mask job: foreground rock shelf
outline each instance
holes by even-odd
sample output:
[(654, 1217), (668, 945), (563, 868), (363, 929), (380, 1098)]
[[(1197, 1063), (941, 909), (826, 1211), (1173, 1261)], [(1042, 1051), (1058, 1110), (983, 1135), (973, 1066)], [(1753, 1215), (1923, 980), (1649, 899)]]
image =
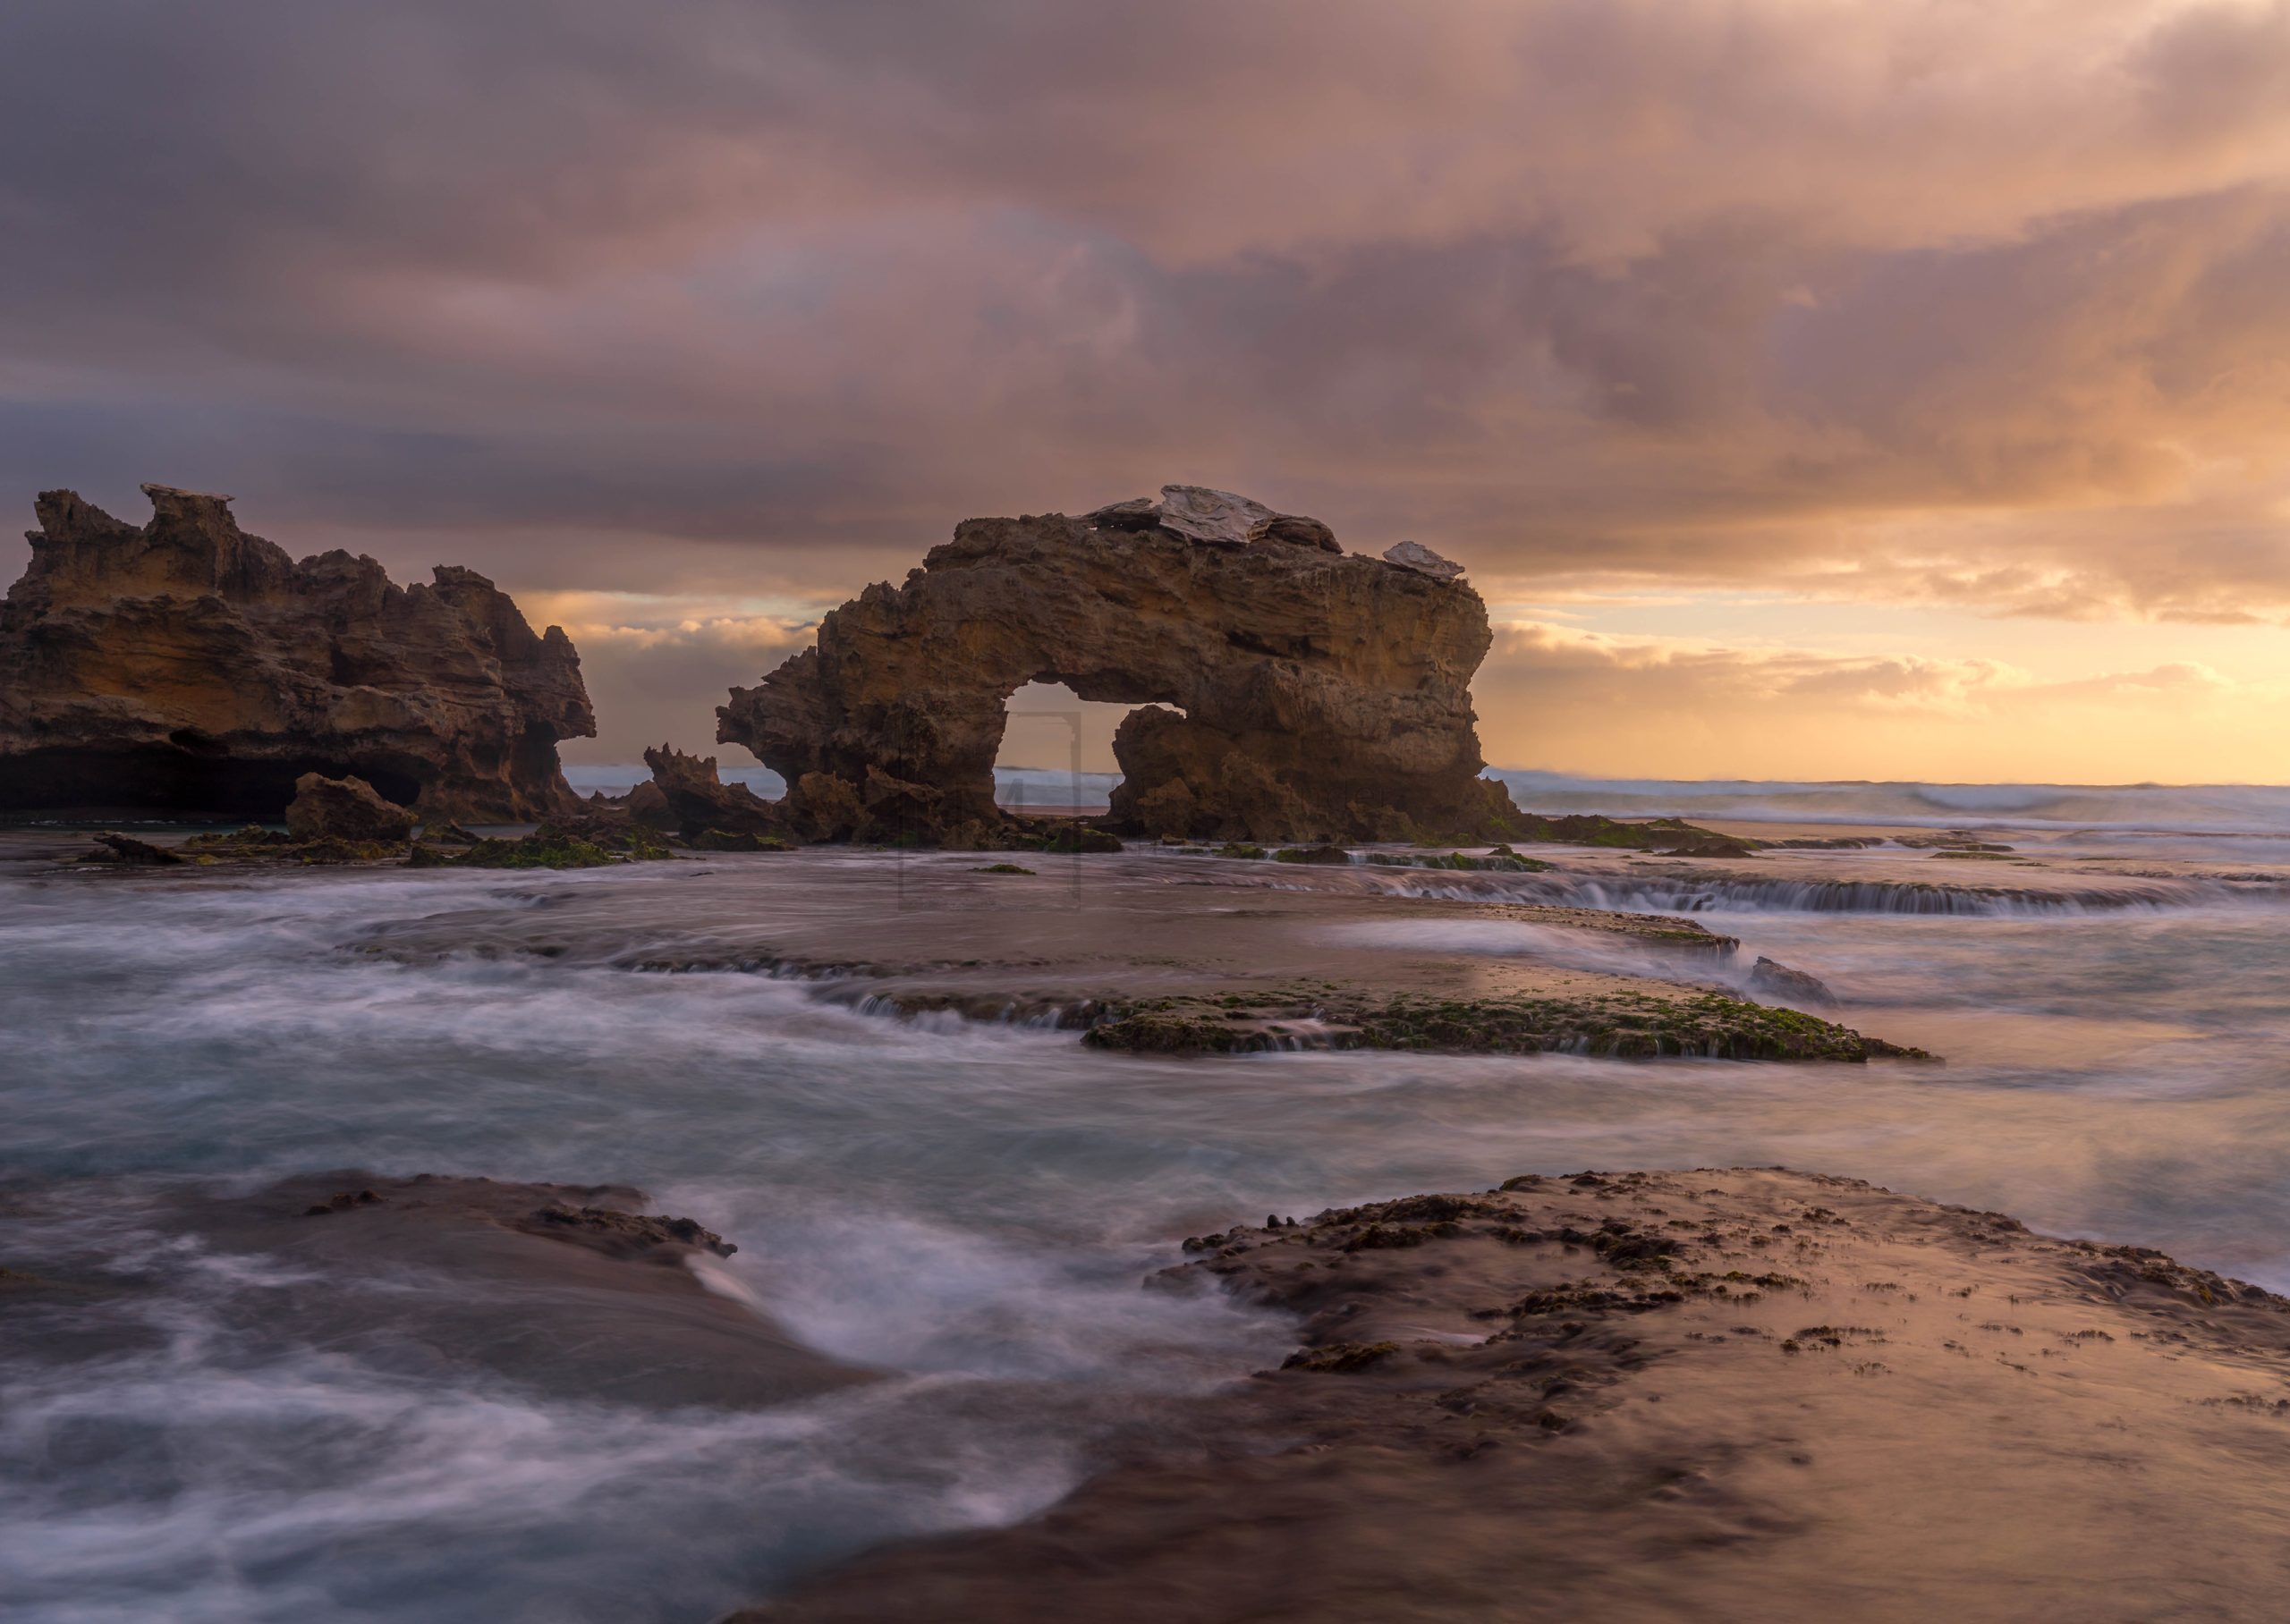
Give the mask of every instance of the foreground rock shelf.
[(1195, 1237), (1165, 1287), (1221, 1287), (1297, 1315), (1299, 1345), (1283, 1366), (1166, 1418), (1159, 1447), (1132, 1442), (1104, 1474), (1034, 1522), (869, 1552), (733, 1624), (834, 1624), (924, 1616), (1187, 1624), (1518, 1619), (2011, 1620), (2274, 1617), (2290, 1560), (2290, 1302), (2142, 1248), (2041, 1237), (2006, 1216), (1922, 1202), (1852, 1180), (1773, 1169), (1517, 1178), (1496, 1191), (1424, 1195)]

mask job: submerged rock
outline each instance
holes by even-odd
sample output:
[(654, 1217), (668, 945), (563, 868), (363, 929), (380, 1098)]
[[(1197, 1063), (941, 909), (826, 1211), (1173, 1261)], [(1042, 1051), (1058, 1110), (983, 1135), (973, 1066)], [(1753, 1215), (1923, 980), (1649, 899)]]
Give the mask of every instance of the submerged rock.
[(1484, 605), (1472, 590), (1417, 558), (1401, 563), (1341, 553), (1326, 526), (1226, 492), (1170, 486), (1158, 501), (1121, 502), (1079, 520), (1057, 514), (968, 520), (898, 587), (879, 583), (824, 618), (816, 647), (802, 652), (719, 710), (718, 740), (745, 746), (793, 786), (779, 812), (802, 839), (992, 846), (1005, 825), (991, 777), (1009, 694), (1030, 681), (1063, 682), (1083, 699), (1141, 704), (1121, 724), (1113, 747), (1124, 774), (1105, 826), (1128, 835), (1252, 842), (1503, 838), (1515, 811), (1501, 785), (1484, 779), (1468, 684), (1491, 642)]
[(280, 816), (306, 774), (357, 778), (422, 817), (522, 821), (557, 813), (573, 800), (558, 765), (557, 741), (594, 732), (594, 717), (571, 641), (556, 627), (536, 637), (511, 599), (474, 571), (439, 565), (430, 585), (394, 586), (375, 561), (336, 550), (300, 560), (238, 528), (225, 497), (147, 485), (155, 516), (139, 530), (62, 489), (40, 494), (30, 567), (0, 607), (0, 811), (135, 811), (176, 816)]
[(1841, 1002), (1819, 978), (1810, 974), (1784, 966), (1768, 957), (1760, 956), (1755, 961), (1747, 982), (1748, 991), (1760, 1000), (1824, 1008), (1837, 1008)]

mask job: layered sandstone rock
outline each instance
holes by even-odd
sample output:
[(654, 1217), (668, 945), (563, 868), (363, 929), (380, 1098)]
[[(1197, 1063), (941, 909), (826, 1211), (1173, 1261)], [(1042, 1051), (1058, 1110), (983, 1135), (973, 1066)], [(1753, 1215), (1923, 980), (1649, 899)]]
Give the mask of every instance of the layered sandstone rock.
[(440, 565), (431, 585), (394, 586), (375, 561), (336, 550), (294, 562), (279, 546), (240, 530), (224, 498), (147, 485), (155, 517), (139, 530), (63, 490), (40, 495), (30, 566), (0, 607), (0, 810), (128, 810), (170, 816), (280, 816), (304, 774), (359, 778), (428, 819), (536, 820), (572, 803), (556, 758), (559, 740), (594, 733), (594, 718), (572, 644), (557, 627), (536, 637), (510, 598), (473, 571)]
[(850, 827), (917, 843), (993, 844), (1006, 821), (995, 807), (992, 773), (1010, 694), (1028, 681), (1061, 682), (1084, 699), (1141, 705), (1118, 728), (1114, 749), (1125, 778), (1114, 797), (1111, 823), (1126, 833), (1285, 842), (1504, 834), (1514, 810), (1501, 786), (1483, 779), (1468, 683), (1491, 642), (1483, 603), (1465, 583), (1415, 562), (1344, 554), (1325, 525), (1221, 492), (1171, 486), (1158, 501), (1127, 501), (1077, 519), (1060, 514), (967, 520), (898, 588), (878, 583), (823, 620), (817, 642), (719, 709), (718, 740), (744, 745), (793, 785), (785, 810), (814, 839)]

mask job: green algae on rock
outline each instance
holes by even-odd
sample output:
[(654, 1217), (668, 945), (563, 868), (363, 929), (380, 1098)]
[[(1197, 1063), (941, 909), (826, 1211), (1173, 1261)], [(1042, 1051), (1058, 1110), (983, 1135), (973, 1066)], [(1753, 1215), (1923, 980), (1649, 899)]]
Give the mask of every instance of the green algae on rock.
[(1873, 1058), (1932, 1060), (1928, 1052), (1873, 1038), (1802, 1011), (1760, 1005), (1715, 991), (1690, 991), (1684, 997), (1625, 991), (1583, 995), (1441, 998), (1404, 993), (1383, 1001), (1341, 995), (1314, 999), (1168, 997), (1107, 1006), (1084, 1032), (1084, 1043), (1103, 1049), (1163, 1054), (1230, 1053), (1302, 1047), (1511, 1053), (1564, 1052), (1623, 1059), (1691, 1056), (1734, 1060), (1864, 1062)]
[(1361, 859), (1370, 866), (1405, 867), (1465, 872), (1540, 873), (1552, 871), (1556, 866), (1541, 859), (1521, 857), (1505, 846), (1498, 846), (1485, 855), (1473, 855), (1464, 852), (1369, 852)]
[(668, 860), (674, 855), (658, 833), (640, 825), (583, 826), (576, 830), (547, 824), (532, 834), (510, 839), (479, 838), (472, 845), (453, 851), (417, 844), (408, 862), (410, 867), (520, 869), (571, 869), (601, 867), (621, 863)]

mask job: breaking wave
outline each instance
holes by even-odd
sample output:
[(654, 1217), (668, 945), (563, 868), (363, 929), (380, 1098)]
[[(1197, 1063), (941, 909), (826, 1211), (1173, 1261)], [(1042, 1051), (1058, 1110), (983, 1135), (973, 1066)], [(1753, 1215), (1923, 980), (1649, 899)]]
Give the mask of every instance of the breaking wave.
[(1548, 813), (1598, 813), (1624, 817), (1674, 816), (1743, 821), (1972, 827), (2013, 826), (2290, 836), (2290, 785), (2099, 786), (2030, 783), (1955, 784), (1897, 782), (1683, 781), (1591, 778), (1521, 769), (1489, 769), (1489, 775), (1505, 782), (1522, 808)]

